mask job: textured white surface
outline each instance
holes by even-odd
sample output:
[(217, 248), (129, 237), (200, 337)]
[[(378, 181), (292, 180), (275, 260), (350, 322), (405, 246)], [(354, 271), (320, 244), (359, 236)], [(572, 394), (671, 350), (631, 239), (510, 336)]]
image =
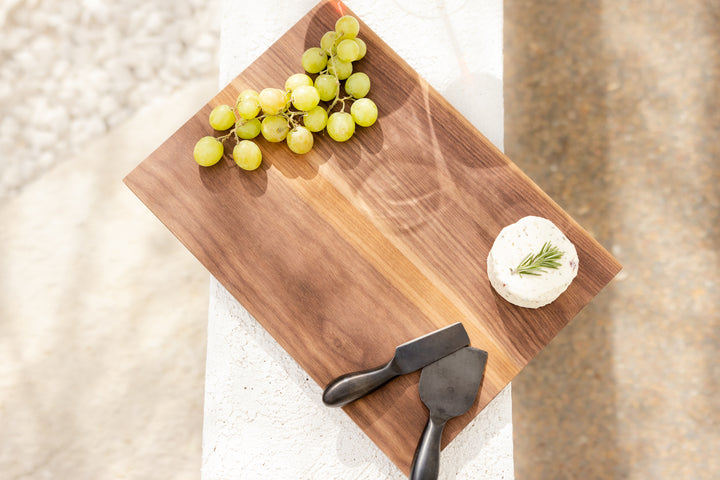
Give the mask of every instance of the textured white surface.
[[(341, 410), (323, 407), (321, 400), (321, 389), (275, 341), (216, 280), (211, 279), (209, 316), (202, 473), (203, 480), (256, 479), (277, 480), (300, 479), (401, 479), (405, 476)], [(502, 0), (465, 1), (396, 0), (391, 2), (377, 1), (346, 1), (349, 7), (497, 146), (502, 148), (503, 130), (502, 78)], [(511, 398), (509, 385), (442, 453), (440, 479), (513, 479)], [(226, 85), (317, 3), (313, 1), (244, 2), (241, 8), (232, 0), (222, 0), (220, 66), (220, 86)]]
[(207, 272), (120, 180), (193, 114), (215, 92), (215, 77), (199, 82), (193, 82), (170, 97), (156, 100), (113, 129), (113, 134), (91, 142), (84, 153), (61, 163), (26, 186), (18, 195), (0, 203), (0, 459), (0, 480), (56, 479), (196, 480), (201, 463), (201, 435), (206, 352)]

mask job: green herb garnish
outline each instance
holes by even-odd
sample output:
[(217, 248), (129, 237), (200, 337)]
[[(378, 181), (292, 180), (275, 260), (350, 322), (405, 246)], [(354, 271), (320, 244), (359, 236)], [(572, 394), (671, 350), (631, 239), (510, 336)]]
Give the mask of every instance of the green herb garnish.
[(564, 253), (547, 241), (543, 246), (537, 255), (528, 254), (516, 268), (511, 270), (511, 274), (525, 274), (538, 276), (545, 272), (545, 269), (557, 269), (562, 265), (557, 261), (561, 259)]

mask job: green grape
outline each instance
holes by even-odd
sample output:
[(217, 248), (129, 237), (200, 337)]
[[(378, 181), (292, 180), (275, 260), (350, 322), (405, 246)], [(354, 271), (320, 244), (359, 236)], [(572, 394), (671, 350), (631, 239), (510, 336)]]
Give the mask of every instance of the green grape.
[(307, 111), (318, 105), (320, 98), (317, 90), (312, 86), (303, 85), (296, 88), (292, 93), (292, 100), (293, 104), (298, 110)]
[(354, 39), (345, 39), (338, 44), (336, 48), (338, 58), (346, 62), (351, 62), (357, 60), (358, 56), (360, 52), (360, 48)]
[(334, 141), (343, 142), (351, 138), (355, 130), (355, 123), (351, 114), (344, 112), (335, 112), (328, 117), (327, 128), (327, 132)]
[(212, 128), (219, 131), (226, 130), (230, 128), (234, 125), (236, 120), (232, 108), (227, 105), (219, 105), (212, 110), (209, 116), (209, 123)]
[(314, 81), (307, 75), (303, 73), (292, 74), (286, 81), (285, 86), (286, 91), (292, 92), (295, 88), (303, 85), (312, 86)]
[(278, 115), (269, 115), (262, 120), (261, 127), (261, 133), (265, 139), (271, 142), (280, 142), (285, 139), (289, 130), (288, 120), (284, 116)]
[(322, 37), (320, 43), (320, 48), (327, 54), (332, 56), (335, 52), (335, 48), (336, 42), (338, 35), (335, 31), (327, 31)]
[(236, 126), (235, 131), (239, 138), (246, 139), (251, 139), (256, 137), (260, 134), (261, 128), (261, 124), (260, 120), (256, 118), (254, 118), (247, 120), (243, 119), (239, 120)]
[(361, 98), (354, 102), (351, 107), (351, 115), (354, 122), (363, 127), (368, 127), (374, 124), (378, 116), (378, 110), (376, 104), (371, 100), (367, 98)]
[(340, 39), (349, 39), (354, 38), (358, 35), (360, 27), (358, 20), (352, 16), (346, 15), (337, 20), (335, 26), (335, 30), (339, 36)]
[(251, 119), (257, 116), (261, 109), (260, 104), (258, 98), (250, 96), (239, 100), (236, 104), (236, 108), (238, 113), (241, 118), (246, 119)]
[(340, 60), (337, 56), (333, 56), (329, 59), (327, 68), (329, 74), (334, 75), (340, 80), (344, 80), (349, 77), (352, 73), (353, 66), (351, 62), (347, 62)]
[(339, 83), (338, 78), (333, 75), (327, 74), (321, 74), (316, 77), (314, 85), (319, 95), (321, 101), (331, 101), (336, 97), (339, 90)]
[(312, 148), (314, 141), (313, 135), (308, 128), (301, 126), (295, 126), (287, 135), (287, 144), (290, 150), (297, 154), (304, 154), (309, 152)]
[(200, 165), (206, 167), (214, 165), (222, 158), (224, 151), (223, 143), (211, 136), (204, 136), (196, 144), (193, 151), (193, 155), (196, 162)]
[(327, 62), (327, 55), (322, 48), (312, 47), (304, 52), (301, 58), (302, 65), (305, 71), (312, 74), (318, 73), (324, 69), (325, 69)]
[(364, 72), (358, 72), (351, 75), (346, 81), (344, 86), (346, 93), (357, 99), (365, 97), (368, 93), (371, 85), (369, 77)]
[(361, 39), (359, 38), (355, 38), (354, 41), (358, 44), (359, 50), (358, 57), (357, 55), (356, 61), (362, 59), (366, 55), (367, 49), (366, 43)]
[(235, 145), (232, 152), (235, 163), (241, 168), (249, 171), (257, 169), (260, 165), (262, 160), (262, 155), (258, 146), (250, 140), (243, 140)]
[(241, 101), (241, 100), (249, 98), (253, 98), (257, 100), (259, 103), (259, 96), (258, 92), (252, 89), (246, 89), (241, 92), (240, 93), (237, 98), (237, 102)]
[(323, 130), (327, 124), (328, 116), (327, 112), (322, 106), (317, 106), (303, 114), (303, 122), (306, 128), (312, 132), (319, 132)]
[(265, 88), (260, 92), (259, 97), (260, 105), (264, 113), (268, 115), (276, 115), (282, 112), (285, 108), (287, 100), (285, 91), (274, 88)]

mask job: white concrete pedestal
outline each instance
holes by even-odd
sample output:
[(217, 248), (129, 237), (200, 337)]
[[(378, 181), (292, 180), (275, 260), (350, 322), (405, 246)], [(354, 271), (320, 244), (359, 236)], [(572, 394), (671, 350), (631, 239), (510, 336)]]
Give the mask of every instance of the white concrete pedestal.
[[(322, 390), (215, 279), (211, 279), (204, 420), (202, 479), (207, 480), (255, 479), (272, 480), (353, 480), (404, 479), (404, 475), (341, 410), (324, 407), (321, 401)], [(502, 70), (502, 0), (456, 1), (405, 0), (375, 1), (346, 1), (347, 5), (498, 147), (502, 148), (503, 134)], [(225, 86), (316, 4), (315, 0), (259, 2), (223, 0), (219, 86)], [(440, 479), (513, 479), (511, 396), (509, 385), (442, 453)]]

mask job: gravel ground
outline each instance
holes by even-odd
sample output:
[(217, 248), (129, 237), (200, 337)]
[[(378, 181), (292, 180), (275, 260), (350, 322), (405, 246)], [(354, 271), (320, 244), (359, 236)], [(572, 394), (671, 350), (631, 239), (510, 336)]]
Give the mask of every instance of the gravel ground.
[(75, 155), (93, 139), (111, 132), (114, 127), (154, 100), (166, 97), (191, 81), (200, 78), (217, 77), (217, 53), (219, 33), (219, 0), (158, 0), (151, 2), (136, 0), (82, 0), (77, 2), (46, 0), (0, 0), (0, 131), (0, 149), (3, 167), (0, 173), (0, 201), (12, 197), (27, 183), (42, 174), (46, 169)]

